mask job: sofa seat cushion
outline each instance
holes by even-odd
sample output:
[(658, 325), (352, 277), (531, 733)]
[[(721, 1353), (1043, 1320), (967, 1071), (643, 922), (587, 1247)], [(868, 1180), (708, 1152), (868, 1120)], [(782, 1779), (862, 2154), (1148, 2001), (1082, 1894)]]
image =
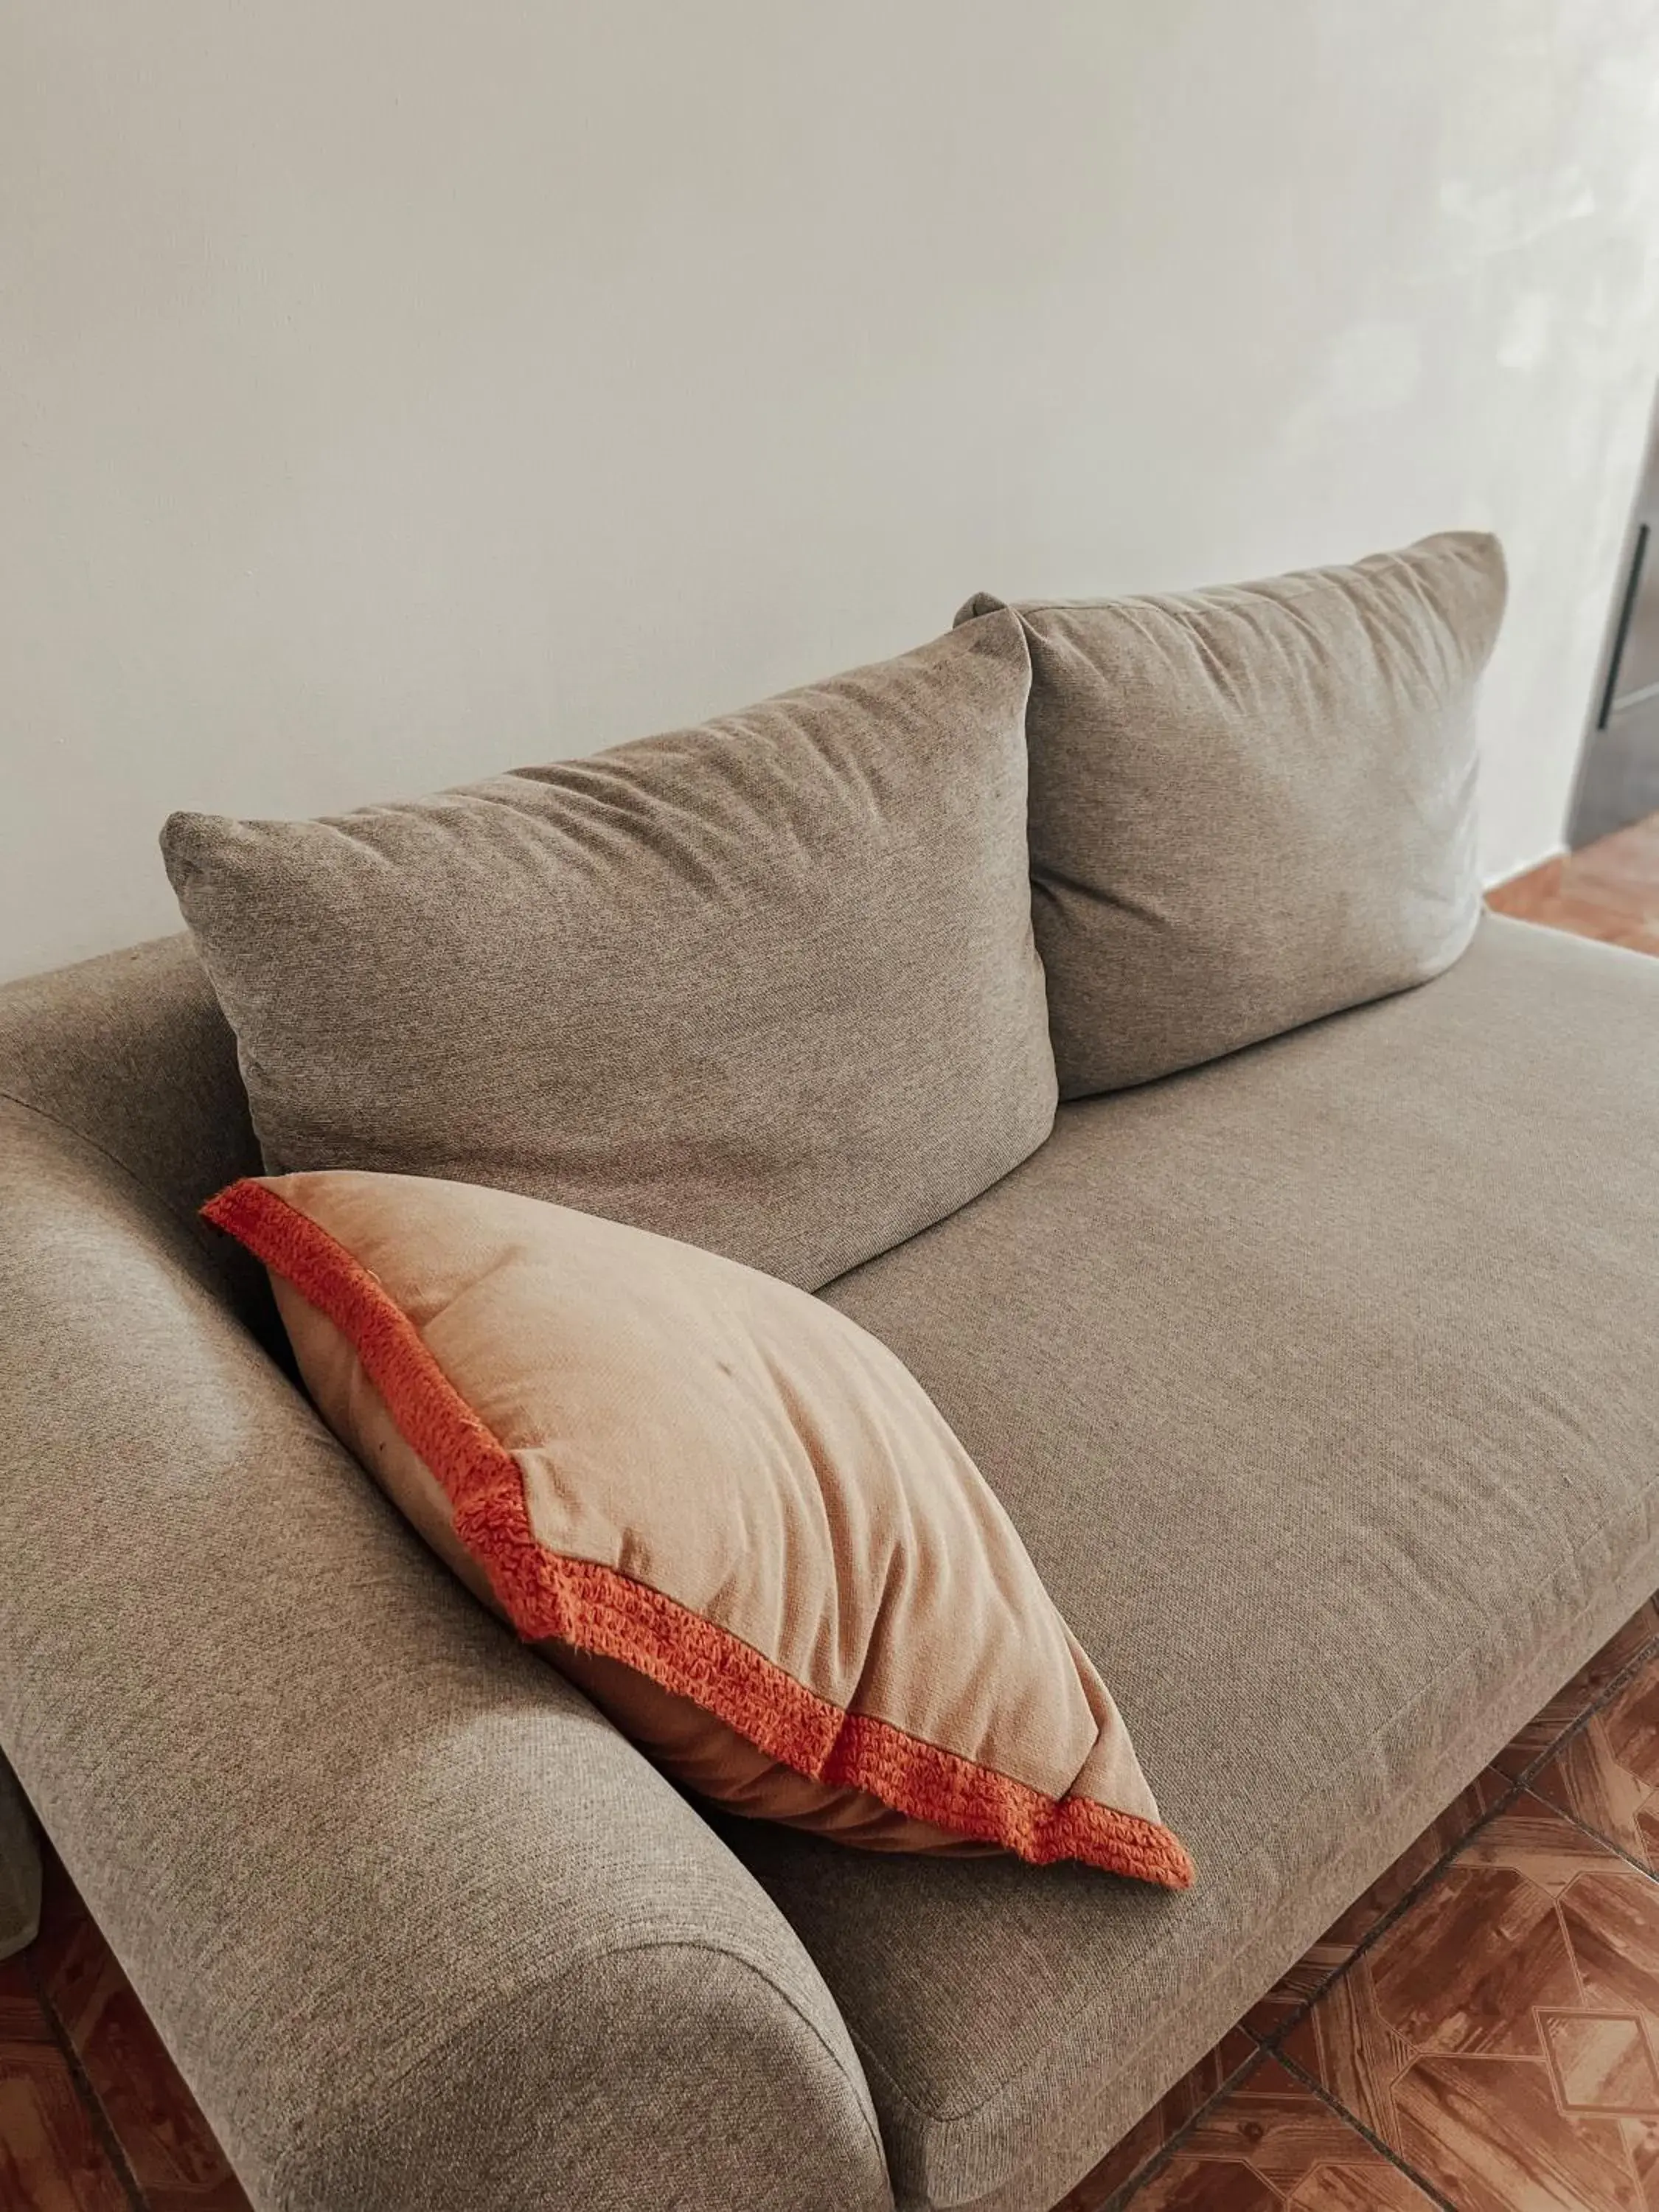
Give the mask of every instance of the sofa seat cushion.
[(1066, 1869), (870, 1860), (782, 1833), (724, 1830), (796, 1924), (846, 2014), (881, 2111), (901, 2202), (1043, 2212), (1273, 1981), (1659, 1581), (1659, 962), (1488, 916), (1465, 958), (1434, 982), (1143, 1089), (1064, 1108), (1048, 1144), (958, 1216), (846, 1277), (825, 1293), (909, 1364), (1006, 1504), (1049, 1589), (1116, 1694), (1169, 1821), (1194, 1853), (1197, 1887), (1177, 1897)]

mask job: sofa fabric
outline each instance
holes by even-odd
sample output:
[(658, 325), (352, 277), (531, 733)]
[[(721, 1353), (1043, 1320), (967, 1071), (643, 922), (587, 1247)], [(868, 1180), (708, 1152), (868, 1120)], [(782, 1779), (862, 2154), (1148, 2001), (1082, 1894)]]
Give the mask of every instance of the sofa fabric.
[(193, 1224), (197, 1207), (212, 1191), (258, 1166), (258, 1152), (237, 1066), (235, 1042), (188, 936), (182, 932), (0, 987), (0, 1094), (82, 1135), (162, 1200), (179, 1220)]
[(947, 1214), (1019, 1163), (1048, 1133), (1055, 1096), (1043, 987), (1028, 912), (1024, 710), (1030, 670), (1021, 623), (1003, 611), (884, 665), (843, 674), (714, 722), (434, 796), (318, 822), (254, 823), (176, 814), (163, 835), (168, 873), (232, 1027), (269, 1170), (377, 1169), (514, 1188), (704, 1245), (809, 1288)]
[[(205, 1249), (144, 1176), (172, 1156), (157, 1134), (169, 1095), (187, 1122), (201, 1095), (197, 1069), (151, 1069), (142, 1092), (118, 1060), (58, 1100), (73, 1128), (40, 1108), (0, 1104), (0, 1742), (261, 2212), (546, 2211), (548, 2205), (874, 2212), (891, 2201), (866, 2087), (842, 2021), (797, 1937), (695, 1812), (586, 1702), (511, 1638), (435, 1565), (237, 1319)], [(102, 983), (72, 970), (11, 1024), (0, 992), (0, 1092), (28, 1087), (35, 1020), (54, 1018), (76, 1064), (92, 1066)], [(189, 991), (166, 995), (187, 1045)]]
[(870, 1861), (776, 1830), (721, 1826), (806, 1940), (854, 2035), (881, 2114), (901, 2203), (1045, 2212), (1185, 2068), (1195, 2062), (1659, 1583), (1659, 963), (1491, 917), (1463, 959), (1437, 981), (1153, 1086), (1063, 1109), (1048, 1146), (974, 1206), (834, 1285), (826, 1296), (900, 1353), (1006, 1503), (1049, 1589), (1114, 1689), (1167, 1818), (1194, 1852), (1199, 1879), (1187, 1896), (992, 1863)]
[(713, 1253), (520, 1194), (414, 1177), (335, 1171), (240, 1181), (209, 1201), (206, 1217), (264, 1259), (307, 1387), (330, 1425), (456, 1572), (678, 1782), (720, 1803), (879, 1850), (1009, 1850), (1039, 1863), (1072, 1856), (1110, 1873), (1184, 1887), (1191, 1868), (1158, 1812), (1109, 1692), (1048, 1598), (1004, 1510), (913, 1377), (875, 1339), (817, 1298)]
[(0, 1130), (0, 1741), (263, 2212), (542, 2208), (572, 2193), (608, 2212), (675, 2202), (689, 2212), (872, 2212), (890, 2201), (872, 2094), (902, 2204), (1043, 2212), (1389, 1862), (1659, 1583), (1655, 1332), (1659, 974), (1636, 956), (1488, 918), (1465, 958), (1437, 981), (1158, 1085), (1067, 1109), (1035, 1158), (961, 1214), (836, 1283), (829, 1296), (911, 1365), (1005, 1502), (1049, 1587), (1112, 1685), (1200, 1877), (1189, 1896), (998, 1861), (878, 1859), (746, 1821), (699, 1820), (636, 1753), (438, 1571), (246, 1333), (223, 1268), (179, 1213), (237, 1168), (249, 1140), (219, 1018), (186, 952), (155, 946), (1, 992)]
[[(1452, 532), (1359, 563), (1185, 595), (1021, 605), (1034, 664), (1029, 714), (1032, 898), (1062, 1097), (1086, 1096), (1161, 1075), (1434, 976), (1462, 952), (1479, 915), (1473, 694), (1501, 622), (1506, 579), (1496, 538)], [(981, 621), (1000, 602), (981, 594), (957, 618)]]

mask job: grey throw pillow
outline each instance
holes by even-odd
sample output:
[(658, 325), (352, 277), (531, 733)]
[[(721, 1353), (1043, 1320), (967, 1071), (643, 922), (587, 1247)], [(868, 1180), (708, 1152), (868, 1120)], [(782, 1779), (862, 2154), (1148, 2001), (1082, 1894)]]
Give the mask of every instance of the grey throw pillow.
[(812, 1288), (957, 1209), (1035, 1150), (1052, 1126), (1056, 1089), (1027, 888), (1025, 712), (1030, 669), (1022, 623), (1003, 610), (890, 662), (836, 677), (704, 726), (328, 821), (251, 822), (176, 813), (162, 833), (167, 867), (238, 1047), (269, 1168), (399, 1170), (514, 1189), (678, 1237)]
[[(1462, 953), (1479, 918), (1473, 694), (1501, 621), (1506, 579), (1498, 541), (1481, 533), (1448, 533), (1347, 566), (1186, 595), (1019, 605), (1034, 661), (1029, 726), (1034, 924), (1046, 976), (1061, 1097), (1080, 1097), (1159, 1076), (1433, 976)], [(957, 618), (980, 621), (1003, 602), (981, 594)]]

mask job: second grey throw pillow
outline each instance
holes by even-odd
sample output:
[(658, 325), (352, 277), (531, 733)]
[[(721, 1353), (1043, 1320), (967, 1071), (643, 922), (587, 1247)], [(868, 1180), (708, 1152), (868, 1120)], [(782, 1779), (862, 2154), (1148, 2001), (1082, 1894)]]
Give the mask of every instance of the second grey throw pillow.
[[(1034, 922), (1047, 980), (1060, 1096), (1074, 1097), (1147, 1080), (1431, 977), (1462, 952), (1479, 918), (1473, 694), (1502, 620), (1506, 575), (1498, 541), (1480, 533), (1446, 533), (1359, 563), (1185, 595), (1020, 605), (1034, 661), (1029, 722)], [(981, 594), (957, 617), (976, 621), (1003, 602)]]

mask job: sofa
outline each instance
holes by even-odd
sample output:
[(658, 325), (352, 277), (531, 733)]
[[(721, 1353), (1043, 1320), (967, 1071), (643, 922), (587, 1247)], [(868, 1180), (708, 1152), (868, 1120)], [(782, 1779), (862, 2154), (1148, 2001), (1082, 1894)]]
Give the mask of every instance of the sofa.
[(1188, 1893), (1004, 1856), (880, 1856), (696, 1804), (467, 1595), (355, 1469), (300, 1390), (262, 1273), (196, 1215), (211, 1192), (262, 1167), (232, 1031), (188, 938), (143, 945), (0, 990), (0, 1745), (261, 2212), (874, 2212), (890, 2207), (1044, 2212), (1220, 2037), (1659, 1583), (1658, 964), (1487, 914), (1442, 973), (1176, 1072), (1060, 1103), (1044, 1142), (965, 1205), (831, 1280), (820, 1294), (899, 1353), (969, 1450), (1128, 1717), (1164, 1814), (1198, 1865)]

